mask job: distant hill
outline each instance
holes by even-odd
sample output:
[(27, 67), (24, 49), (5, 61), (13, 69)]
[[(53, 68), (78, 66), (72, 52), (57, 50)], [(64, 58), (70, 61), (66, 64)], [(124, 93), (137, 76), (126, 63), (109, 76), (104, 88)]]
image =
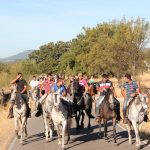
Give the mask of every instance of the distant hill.
[(0, 61), (3, 62), (14, 62), (14, 61), (27, 59), (29, 54), (30, 54), (35, 50), (26, 50), (22, 52), (15, 55), (13, 55), (9, 57), (4, 58), (0, 58)]

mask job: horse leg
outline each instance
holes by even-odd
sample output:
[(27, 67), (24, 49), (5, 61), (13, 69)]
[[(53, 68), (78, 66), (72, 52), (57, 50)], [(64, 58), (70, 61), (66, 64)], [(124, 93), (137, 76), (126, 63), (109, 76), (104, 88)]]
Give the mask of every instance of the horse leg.
[(87, 110), (86, 109), (86, 113), (88, 117), (88, 124), (87, 128), (90, 128), (91, 126), (90, 119), (91, 121), (91, 109)]
[(118, 143), (116, 141), (116, 118), (114, 118), (112, 119), (113, 127), (113, 131), (114, 143)]
[(65, 135), (67, 127), (67, 120), (65, 120), (62, 124), (62, 150), (66, 149), (65, 148)]
[(21, 133), (20, 144), (24, 143), (23, 142), (23, 133), (25, 129), (26, 117), (21, 118), (23, 117), (20, 118), (20, 124), (21, 122), (20, 127), (21, 127), (20, 130), (21, 128)]
[(99, 125), (99, 133), (98, 134), (99, 138), (102, 138), (101, 131), (101, 120), (100, 118)]
[(27, 128), (27, 121), (26, 119), (25, 126), (25, 137), (28, 137)]
[(46, 142), (49, 142), (48, 136), (49, 134), (49, 122), (47, 117), (45, 115), (44, 118), (45, 130)]
[(57, 131), (58, 139), (58, 145), (61, 145), (61, 132), (59, 128), (59, 125), (55, 125), (56, 131)]
[(54, 140), (53, 139), (53, 123), (51, 119), (50, 120), (50, 129), (49, 127), (50, 133), (50, 141)]
[(18, 139), (18, 120), (16, 116), (14, 116), (14, 123), (15, 129), (15, 133)]
[(81, 113), (82, 117), (81, 124), (81, 128), (85, 127), (84, 126), (84, 122), (83, 124), (85, 115), (83, 111)]
[(141, 143), (139, 133), (139, 128), (137, 123), (133, 121), (132, 120), (132, 124), (135, 132), (136, 140), (136, 146), (139, 147), (141, 146)]
[(67, 131), (67, 136), (68, 136), (66, 144), (68, 144), (70, 140), (70, 131), (72, 120), (71, 118), (68, 118), (67, 123), (67, 129), (66, 133)]
[(131, 138), (132, 140), (131, 131), (131, 122), (129, 120), (127, 126), (129, 141), (129, 145), (132, 145), (132, 141)]
[(104, 135), (106, 141), (107, 139), (107, 122), (108, 121), (104, 120)]
[(76, 119), (76, 129), (78, 130), (80, 128), (79, 123), (80, 117), (80, 113), (78, 112), (76, 112), (75, 121)]

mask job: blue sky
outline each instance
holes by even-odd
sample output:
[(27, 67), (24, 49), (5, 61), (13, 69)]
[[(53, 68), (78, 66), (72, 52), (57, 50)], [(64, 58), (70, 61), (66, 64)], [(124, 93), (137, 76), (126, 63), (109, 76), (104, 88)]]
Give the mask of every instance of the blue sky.
[(120, 19), (124, 16), (129, 19), (132, 17), (136, 18), (137, 17), (145, 18), (148, 21), (150, 21), (150, 0), (0, 0), (0, 57), (4, 57), (9, 56), (15, 54), (24, 50), (32, 49), (36, 49), (43, 44), (45, 44), (51, 41), (54, 42), (61, 40), (65, 41), (70, 40), (82, 31), (82, 26), (94, 27), (98, 23), (105, 21), (110, 21), (113, 19)]

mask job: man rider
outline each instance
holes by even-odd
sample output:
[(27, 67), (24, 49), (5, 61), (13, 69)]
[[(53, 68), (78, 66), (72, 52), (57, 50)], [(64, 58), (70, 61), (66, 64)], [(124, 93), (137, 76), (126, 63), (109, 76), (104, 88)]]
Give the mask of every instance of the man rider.
[[(43, 82), (41, 87), (40, 90), (40, 97), (41, 97), (38, 102), (37, 108), (37, 112), (36, 112), (35, 116), (38, 117), (42, 114), (42, 105), (40, 104), (43, 104), (46, 98), (51, 92), (51, 87), (52, 87), (54, 83), (52, 74), (50, 73), (48, 73), (46, 78), (44, 82)], [(43, 88), (45, 92), (44, 91), (44, 95), (43, 96), (42, 92)]]
[[(27, 115), (29, 118), (30, 114), (30, 111), (32, 110), (30, 110), (28, 102), (29, 102), (29, 99), (27, 95), (27, 83), (23, 78), (22, 73), (18, 73), (16, 78), (10, 82), (12, 83), (10, 84), (16, 84), (17, 86), (17, 97), (21, 97), (27, 105)], [(14, 100), (11, 100), (11, 105), (10, 106), (8, 118), (13, 118), (13, 107), (15, 103), (14, 104)]]
[(105, 96), (107, 93), (108, 92), (111, 90), (113, 90), (114, 98), (113, 100), (114, 100), (116, 115), (117, 113), (117, 118), (116, 118), (119, 122), (121, 118), (120, 115), (120, 104), (119, 102), (115, 97), (117, 97), (116, 93), (114, 89), (113, 84), (109, 79), (108, 75), (107, 74), (103, 74), (102, 77), (102, 81), (100, 81), (97, 85), (97, 89), (100, 93), (100, 95), (98, 99), (96, 101), (96, 114), (97, 118), (96, 116), (96, 121), (98, 121), (98, 117), (100, 116), (99, 112), (100, 106), (102, 102), (103, 101)]
[(121, 93), (124, 98), (123, 111), (123, 116), (124, 118), (123, 123), (126, 124), (127, 124), (128, 120), (126, 115), (126, 111), (128, 100), (131, 98), (133, 98), (139, 94), (139, 88), (136, 82), (132, 80), (131, 75), (129, 74), (125, 74), (125, 84), (124, 82), (123, 86), (121, 90)]

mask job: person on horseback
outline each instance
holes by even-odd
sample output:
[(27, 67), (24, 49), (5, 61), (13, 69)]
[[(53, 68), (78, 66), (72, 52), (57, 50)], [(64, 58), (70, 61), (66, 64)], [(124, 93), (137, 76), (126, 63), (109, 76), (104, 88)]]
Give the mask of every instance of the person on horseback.
[[(37, 112), (35, 114), (36, 117), (39, 117), (41, 115), (42, 111), (42, 105), (44, 102), (46, 98), (51, 92), (51, 87), (52, 87), (54, 83), (53, 78), (51, 74), (52, 73), (48, 73), (46, 78), (44, 82), (43, 80), (42, 87), (40, 89), (40, 95), (41, 99), (40, 97), (37, 107)], [(44, 88), (44, 94), (43, 96), (42, 91)]]
[[(27, 115), (28, 117), (32, 114), (29, 113), (31, 113), (31, 109), (29, 107), (29, 102), (28, 104), (29, 100), (29, 99), (27, 95), (27, 83), (23, 78), (23, 77), (22, 73), (18, 73), (16, 78), (10, 82), (12, 83), (10, 84), (16, 84), (17, 86), (17, 96), (22, 98), (27, 105)], [(8, 118), (13, 118), (13, 111), (14, 101), (16, 100), (11, 100), (10, 104), (11, 103), (9, 110), (9, 113)]]
[(133, 98), (139, 94), (139, 88), (136, 82), (132, 80), (131, 75), (129, 74), (125, 74), (125, 84), (124, 82), (123, 86), (121, 90), (121, 93), (124, 98), (123, 109), (123, 118), (124, 116), (123, 123), (126, 124), (127, 124), (128, 121), (126, 113), (127, 104), (129, 99), (132, 98)]
[[(126, 113), (128, 100), (131, 99), (135, 98), (139, 93), (140, 95), (140, 92), (138, 84), (137, 85), (136, 81), (133, 81), (130, 74), (126, 73), (128, 74), (125, 74), (125, 84), (124, 82), (123, 86), (121, 90), (121, 93), (124, 98), (123, 111), (123, 116), (124, 118), (123, 123), (126, 124), (127, 124), (128, 120), (127, 115)], [(145, 121), (148, 121), (148, 118), (146, 114), (145, 117)]]
[(97, 122), (100, 115), (99, 112), (100, 106), (103, 101), (105, 96), (108, 92), (112, 90), (114, 95), (113, 102), (114, 100), (116, 115), (117, 113), (117, 118), (116, 118), (119, 122), (121, 118), (120, 113), (120, 104), (118, 100), (115, 98), (117, 97), (113, 84), (109, 79), (109, 76), (107, 74), (103, 74), (102, 76), (102, 80), (101, 81), (97, 83), (97, 91), (98, 91), (100, 92), (100, 96), (99, 97), (96, 101), (96, 117), (97, 115), (96, 120)]
[(58, 78), (57, 83), (53, 84), (52, 89), (51, 87), (52, 92), (56, 93), (61, 95), (61, 99), (65, 101), (62, 102), (67, 106), (68, 112), (68, 117), (72, 117), (73, 113), (73, 107), (71, 101), (68, 100), (67, 95), (67, 90), (65, 86), (62, 78)]

